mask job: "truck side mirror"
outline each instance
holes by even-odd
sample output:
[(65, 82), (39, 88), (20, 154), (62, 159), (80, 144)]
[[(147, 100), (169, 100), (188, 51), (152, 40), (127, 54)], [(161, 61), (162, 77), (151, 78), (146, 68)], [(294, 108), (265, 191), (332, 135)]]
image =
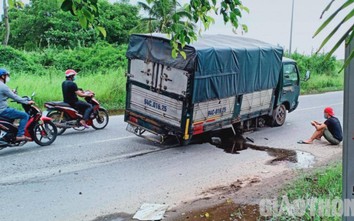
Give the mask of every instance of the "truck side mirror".
[(307, 81), (310, 79), (310, 72), (308, 69), (307, 72), (306, 72), (304, 81), (306, 82)]

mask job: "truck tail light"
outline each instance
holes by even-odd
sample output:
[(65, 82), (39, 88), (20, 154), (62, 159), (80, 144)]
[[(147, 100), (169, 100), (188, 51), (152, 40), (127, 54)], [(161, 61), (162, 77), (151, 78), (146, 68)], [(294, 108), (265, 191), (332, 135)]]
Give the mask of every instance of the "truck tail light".
[(202, 122), (200, 123), (194, 124), (193, 127), (194, 125), (193, 130), (193, 135), (200, 134), (204, 132), (204, 128), (203, 124), (205, 123)]
[(130, 121), (137, 124), (138, 123), (138, 119), (134, 117), (130, 116), (129, 118), (129, 122)]

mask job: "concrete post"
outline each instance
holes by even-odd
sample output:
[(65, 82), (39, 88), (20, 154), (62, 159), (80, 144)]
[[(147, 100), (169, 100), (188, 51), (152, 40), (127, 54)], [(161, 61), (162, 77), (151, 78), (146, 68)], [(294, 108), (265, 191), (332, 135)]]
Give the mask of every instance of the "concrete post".
[[(345, 70), (344, 93), (344, 104), (343, 127), (344, 134), (343, 145), (343, 188), (344, 212), (343, 221), (354, 221), (354, 206), (352, 206), (350, 216), (346, 216), (346, 210), (345, 201), (351, 200), (353, 202), (346, 206), (354, 205), (354, 59), (353, 59)], [(354, 50), (354, 41), (353, 39), (346, 48), (346, 58), (349, 58), (350, 52)]]

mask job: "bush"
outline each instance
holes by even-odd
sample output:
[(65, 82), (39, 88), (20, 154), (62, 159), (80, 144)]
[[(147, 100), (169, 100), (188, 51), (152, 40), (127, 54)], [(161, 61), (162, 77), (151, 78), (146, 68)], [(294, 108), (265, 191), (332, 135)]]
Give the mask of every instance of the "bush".
[(127, 48), (127, 45), (116, 46), (106, 43), (102, 42), (91, 47), (80, 47), (73, 49), (69, 49), (61, 50), (54, 48), (44, 50), (42, 54), (41, 63), (44, 65), (51, 66), (59, 70), (65, 70), (69, 68), (74, 69), (78, 71), (89, 72), (93, 72), (97, 71), (104, 72), (108, 69), (117, 69), (120, 67), (126, 67), (127, 61), (125, 56), (125, 52)]
[(17, 72), (28, 72), (28, 73), (41, 75), (47, 72), (47, 69), (54, 70), (63, 71), (70, 68), (74, 69), (83, 73), (88, 73), (97, 72), (106, 73), (108, 69), (112, 70), (113, 69), (126, 68), (127, 64), (127, 60), (125, 56), (127, 45), (114, 46), (103, 42), (90, 47), (80, 47), (73, 49), (65, 49), (65, 50), (54, 48), (50, 48), (40, 51), (29, 52), (16, 50), (10, 47), (0, 47), (0, 54), (2, 58), (0, 65)]
[(343, 84), (344, 74), (343, 72), (339, 73), (340, 68), (343, 63), (332, 56), (330, 59), (325, 59), (327, 54), (313, 54), (309, 56), (301, 54), (295, 52), (290, 56), (287, 54), (284, 55), (293, 59), (297, 62), (301, 78), (301, 79), (305, 79), (305, 74), (308, 69), (311, 73), (311, 77), (309, 81), (305, 82), (301, 81), (301, 94), (318, 93), (329, 91), (343, 90)]
[(331, 76), (338, 75), (338, 67), (339, 63), (334, 56), (330, 57), (330, 59), (326, 59), (324, 58), (328, 55), (326, 54), (313, 54), (309, 56), (307, 55), (300, 54), (296, 52), (290, 55), (291, 58), (297, 61), (299, 69), (299, 70), (302, 76), (304, 76), (307, 70), (310, 70), (312, 74), (321, 75)]
[(12, 48), (13, 47), (5, 46), (0, 46), (0, 55), (1, 59), (0, 62), (0, 66), (3, 67), (7, 68), (10, 72), (14, 71), (15, 72), (23, 71), (30, 72), (34, 72), (39, 69), (43, 69), (41, 65), (38, 65), (32, 57), (28, 54)]

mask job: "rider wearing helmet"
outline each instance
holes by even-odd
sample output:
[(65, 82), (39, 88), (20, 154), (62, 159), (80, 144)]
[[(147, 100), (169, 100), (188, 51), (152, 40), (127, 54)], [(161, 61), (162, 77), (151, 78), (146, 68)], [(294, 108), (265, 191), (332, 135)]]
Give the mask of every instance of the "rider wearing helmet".
[(6, 69), (2, 68), (0, 68), (0, 117), (1, 117), (13, 120), (16, 119), (20, 119), (19, 125), (18, 128), (18, 132), (16, 138), (17, 141), (23, 141), (31, 139), (29, 138), (24, 136), (25, 131), (25, 127), (28, 121), (29, 117), (27, 113), (8, 107), (7, 101), (8, 97), (20, 103), (26, 104), (30, 104), (29, 105), (34, 103), (34, 101), (29, 101), (26, 99), (22, 98), (17, 95), (6, 85), (10, 80), (10, 74)]
[(64, 102), (69, 104), (69, 105), (83, 113), (83, 118), (80, 122), (83, 126), (87, 127), (86, 122), (89, 118), (92, 111), (93, 110), (92, 105), (86, 102), (79, 100), (77, 96), (82, 97), (91, 97), (94, 95), (91, 93), (87, 94), (82, 91), (82, 90), (78, 88), (77, 84), (74, 81), (77, 74), (76, 70), (70, 69), (69, 69), (65, 71), (65, 75), (66, 79), (62, 84), (62, 90), (64, 101)]

